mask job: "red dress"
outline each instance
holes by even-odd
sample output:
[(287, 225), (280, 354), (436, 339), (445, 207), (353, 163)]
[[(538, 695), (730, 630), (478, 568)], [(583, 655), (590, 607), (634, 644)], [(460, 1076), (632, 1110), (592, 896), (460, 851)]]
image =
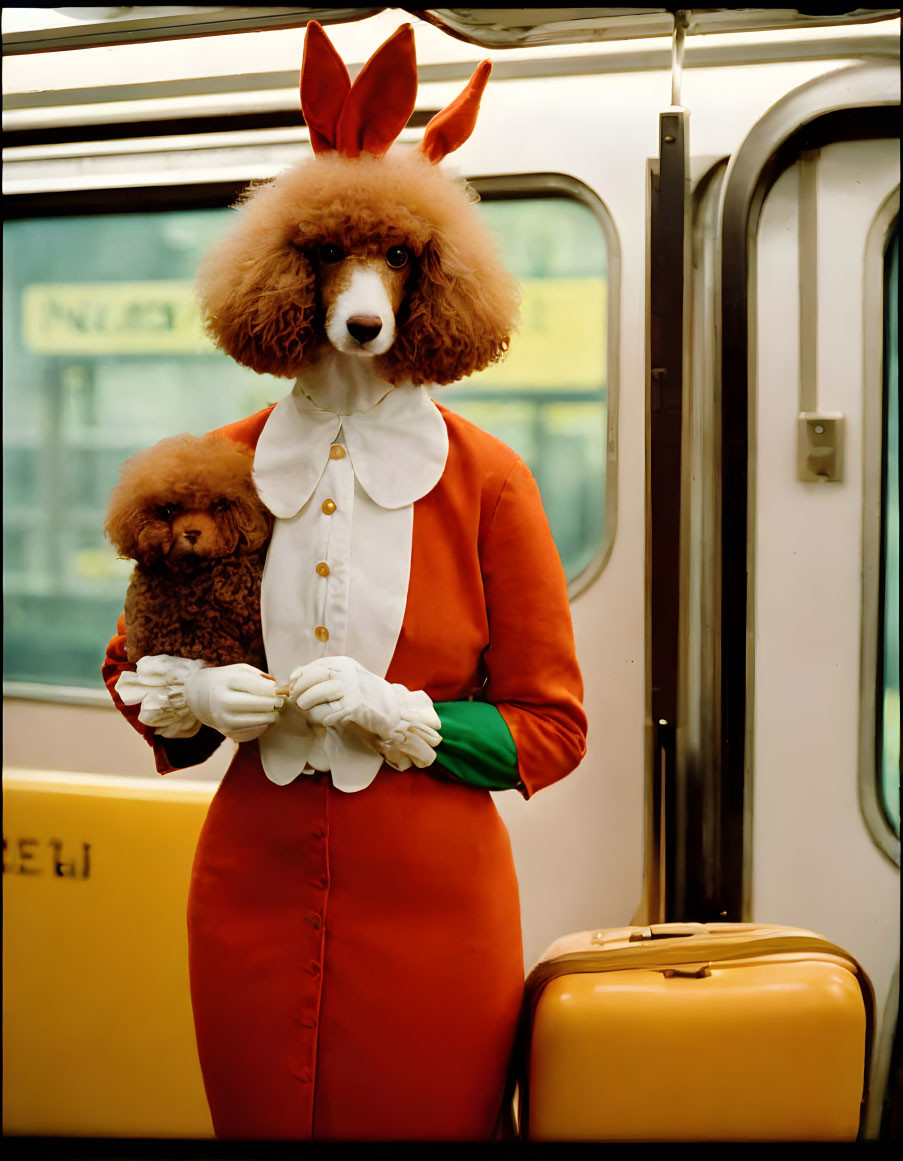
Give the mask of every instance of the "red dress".
[[(518, 891), (509, 838), (489, 792), (455, 782), (437, 767), (399, 772), (385, 765), (368, 789), (349, 795), (333, 788), (328, 775), (301, 776), (284, 788), (265, 779), (256, 742), (241, 745), (213, 801), (197, 847), (188, 908), (191, 988), (200, 1059), (215, 1129), (220, 1137), (351, 1139), (487, 1139), (497, 1124), (522, 996), (523, 968)], [(516, 744), (522, 794), (528, 795), (570, 773), (584, 754), (586, 722), (564, 577), (535, 483), (514, 451), (442, 407), (449, 433), (449, 455), (442, 479), (414, 508), (412, 558), (405, 617), (386, 680), (425, 690), (435, 702), (463, 701), (486, 681), (483, 696), (500, 710)], [(220, 736), (206, 727), (192, 740), (165, 744), (140, 725), (114, 694), (114, 701), (154, 746), (161, 773), (205, 759)], [(225, 428), (223, 433), (254, 446), (270, 410)], [(127, 663), (121, 631), (111, 642), (104, 671), (110, 690)]]

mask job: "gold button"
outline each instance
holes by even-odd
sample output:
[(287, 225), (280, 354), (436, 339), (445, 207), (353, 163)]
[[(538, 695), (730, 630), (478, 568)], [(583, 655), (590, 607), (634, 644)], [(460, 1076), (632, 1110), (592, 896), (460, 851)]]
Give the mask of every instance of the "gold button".
[(326, 642), (329, 638), (329, 632), (327, 628), (323, 626), (317, 626), (314, 630), (314, 634), (317, 639), (322, 642)]
[(322, 512), (325, 514), (330, 515), (334, 513), (336, 509), (336, 503), (331, 499), (326, 499), (322, 505)]
[(326, 562), (319, 562), (316, 566), (316, 571), (319, 576), (326, 577), (330, 574), (330, 568)]
[(330, 458), (337, 460), (344, 458), (346, 453), (344, 448), (340, 445), (333, 445), (330, 449)]

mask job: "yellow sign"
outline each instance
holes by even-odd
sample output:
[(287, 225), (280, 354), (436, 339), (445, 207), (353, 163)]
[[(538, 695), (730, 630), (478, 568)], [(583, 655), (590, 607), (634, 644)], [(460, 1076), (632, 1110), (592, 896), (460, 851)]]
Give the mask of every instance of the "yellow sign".
[(512, 338), (509, 351), (503, 361), (472, 378), (488, 387), (534, 390), (597, 390), (607, 381), (607, 282), (601, 277), (535, 279), (522, 279), (521, 327)]
[[(27, 348), (35, 354), (100, 356), (105, 354), (186, 355), (211, 353), (215, 348), (202, 330), (192, 281), (159, 281), (29, 285), (24, 292), (24, 340)], [(505, 359), (478, 376), (488, 386), (527, 390), (597, 390), (606, 379), (607, 284), (604, 278), (524, 278), (520, 328)]]
[(25, 288), (23, 298), (23, 336), (26, 347), (33, 353), (51, 355), (159, 354), (201, 354), (215, 349), (203, 332), (191, 280), (173, 281), (113, 282), (70, 284), (34, 284)]

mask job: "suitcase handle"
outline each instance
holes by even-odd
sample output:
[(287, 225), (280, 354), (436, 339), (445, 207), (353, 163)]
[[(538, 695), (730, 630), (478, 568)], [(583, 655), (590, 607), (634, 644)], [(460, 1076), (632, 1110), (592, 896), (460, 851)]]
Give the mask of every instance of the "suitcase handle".
[(658, 939), (691, 937), (709, 933), (706, 925), (699, 923), (670, 923), (664, 924), (652, 925), (640, 928), (630, 934), (627, 942), (634, 943)]

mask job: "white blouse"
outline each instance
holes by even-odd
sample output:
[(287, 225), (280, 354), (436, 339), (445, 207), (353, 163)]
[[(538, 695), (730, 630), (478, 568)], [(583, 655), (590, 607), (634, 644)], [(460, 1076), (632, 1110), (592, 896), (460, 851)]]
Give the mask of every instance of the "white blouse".
[[(261, 610), (264, 643), (270, 672), (284, 686), (292, 670), (323, 656), (349, 656), (383, 678), (393, 657), (405, 610), (410, 569), (414, 502), (431, 491), (443, 474), (448, 452), (447, 427), (425, 387), (391, 386), (373, 376), (368, 364), (353, 356), (334, 356), (296, 381), (293, 392), (275, 406), (260, 436), (255, 454), (254, 477), (261, 498), (276, 518), (262, 581)], [(382, 755), (346, 734), (310, 726), (301, 711), (287, 703), (278, 722), (258, 738), (263, 768), (269, 780), (284, 786), (302, 773), (331, 769), (333, 784), (348, 791), (369, 785), (383, 761)]]

